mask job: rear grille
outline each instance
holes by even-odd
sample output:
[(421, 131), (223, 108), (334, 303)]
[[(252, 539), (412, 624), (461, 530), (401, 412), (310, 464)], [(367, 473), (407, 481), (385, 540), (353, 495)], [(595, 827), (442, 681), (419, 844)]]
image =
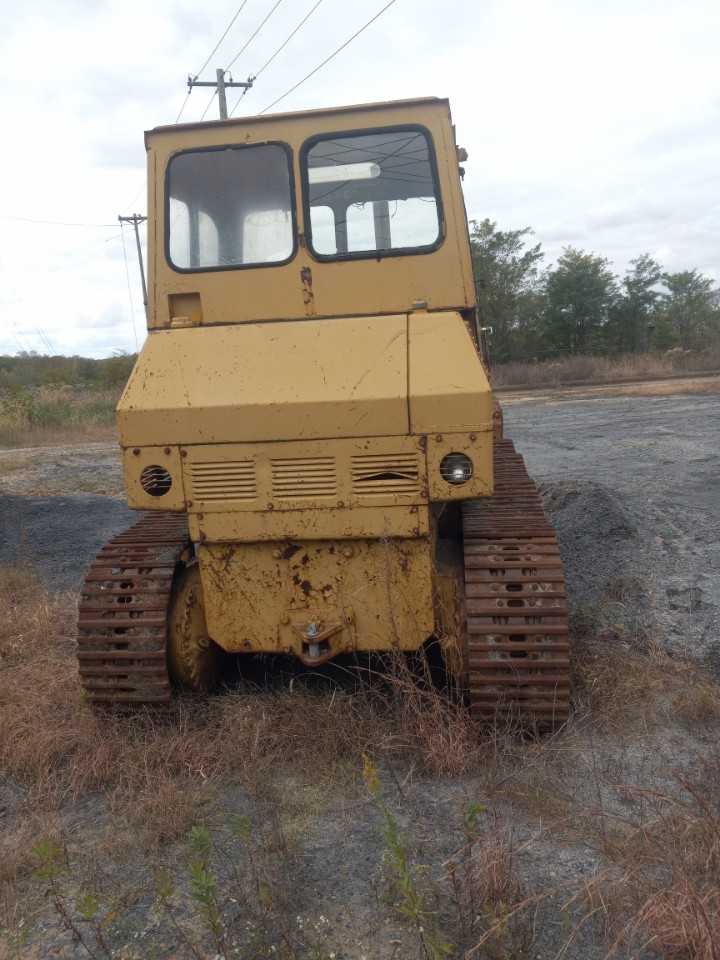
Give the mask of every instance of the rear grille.
[(351, 471), (353, 493), (358, 496), (388, 495), (397, 494), (419, 494), (420, 482), (417, 454), (411, 453), (398, 453), (396, 454), (365, 454), (352, 457)]
[(218, 461), (198, 462), (190, 464), (190, 476), (193, 499), (201, 501), (244, 501), (253, 499), (257, 496), (254, 460), (242, 460), (240, 461)]
[(333, 457), (311, 457), (303, 458), (271, 459), (273, 497), (281, 499), (311, 498), (316, 499), (333, 497), (337, 495), (337, 483), (335, 461)]

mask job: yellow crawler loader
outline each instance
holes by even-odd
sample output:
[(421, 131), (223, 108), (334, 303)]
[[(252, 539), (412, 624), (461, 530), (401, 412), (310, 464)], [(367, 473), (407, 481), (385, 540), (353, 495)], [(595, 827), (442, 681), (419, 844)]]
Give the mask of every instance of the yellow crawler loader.
[(420, 651), (430, 640), (439, 645), (475, 716), (486, 721), (510, 712), (543, 726), (564, 721), (569, 709), (569, 659), (565, 589), (557, 542), (521, 458), (500, 432), (480, 343), (470, 248), (455, 135), (447, 100), (430, 98), (155, 128), (145, 135), (148, 163), (148, 335), (117, 411), (128, 502), (143, 514), (135, 525), (106, 544), (88, 571), (80, 602), (78, 652), (81, 683), (93, 703), (156, 704), (169, 700), (173, 687), (207, 691), (218, 683), (223, 653), (291, 655), (310, 667), (359, 651)]

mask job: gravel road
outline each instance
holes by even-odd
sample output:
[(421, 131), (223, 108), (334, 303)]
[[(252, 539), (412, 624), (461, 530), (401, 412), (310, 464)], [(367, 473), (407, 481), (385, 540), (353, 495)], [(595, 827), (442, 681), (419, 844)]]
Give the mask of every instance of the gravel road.
[[(557, 527), (567, 568), (571, 599), (576, 610), (584, 606), (600, 607), (605, 628), (635, 634), (643, 643), (660, 643), (670, 650), (709, 662), (720, 671), (720, 579), (717, 574), (720, 558), (720, 395), (626, 396), (576, 398), (571, 392), (566, 400), (531, 395), (504, 400), (506, 433), (513, 438), (534, 477), (542, 483), (547, 506)], [(76, 589), (86, 566), (104, 540), (130, 523), (135, 515), (119, 500), (120, 475), (116, 444), (94, 444), (0, 452), (0, 563), (22, 559), (36, 564), (42, 577), (54, 588)]]

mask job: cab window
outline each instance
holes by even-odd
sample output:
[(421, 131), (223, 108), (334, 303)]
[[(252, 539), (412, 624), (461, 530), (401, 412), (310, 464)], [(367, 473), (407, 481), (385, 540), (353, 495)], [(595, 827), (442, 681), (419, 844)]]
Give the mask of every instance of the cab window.
[(321, 259), (379, 256), (425, 251), (436, 248), (441, 239), (441, 207), (433, 152), (427, 132), (419, 128), (388, 128), (370, 133), (314, 138), (303, 152), (303, 174), (305, 195), (308, 203), (310, 244), (314, 254)]
[(189, 151), (177, 155), (170, 161), (167, 178), (167, 254), (171, 265), (180, 270), (201, 270), (277, 264), (288, 261), (294, 253), (295, 237), (289, 151), (279, 143)]

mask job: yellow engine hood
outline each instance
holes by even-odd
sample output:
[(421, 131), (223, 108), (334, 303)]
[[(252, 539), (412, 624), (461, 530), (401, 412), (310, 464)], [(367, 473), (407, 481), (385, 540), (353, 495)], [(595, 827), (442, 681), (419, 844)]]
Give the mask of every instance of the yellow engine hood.
[(491, 421), (490, 389), (481, 364), (459, 314), (439, 313), (276, 322), (159, 330), (149, 335), (118, 406), (118, 421), (122, 446), (300, 440), (401, 435), (412, 433), (482, 429)]
[(408, 433), (407, 374), (407, 316), (398, 315), (381, 317), (265, 323), (169, 330), (150, 334), (118, 406), (118, 421), (123, 445), (265, 441), (401, 434)]

